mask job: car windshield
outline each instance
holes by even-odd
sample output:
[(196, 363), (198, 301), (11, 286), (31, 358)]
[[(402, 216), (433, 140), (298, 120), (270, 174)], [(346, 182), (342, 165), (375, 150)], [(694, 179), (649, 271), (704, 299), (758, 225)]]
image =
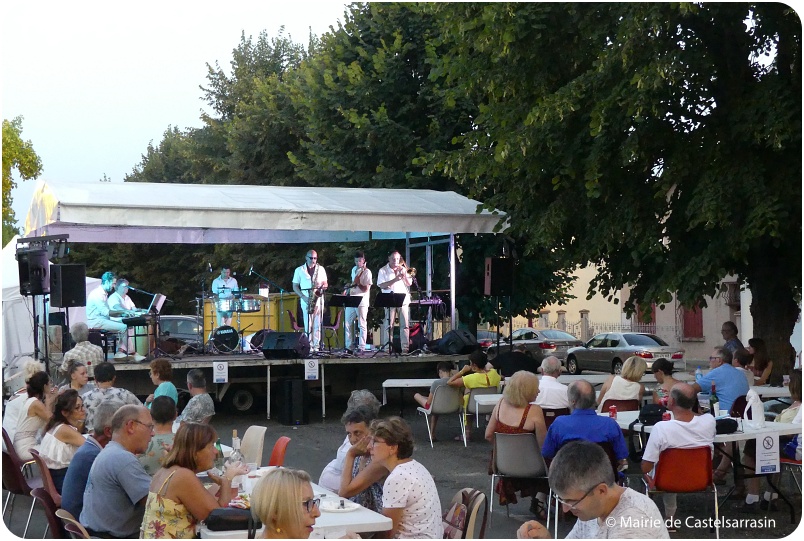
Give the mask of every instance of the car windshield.
[(552, 329), (548, 329), (540, 332), (549, 339), (556, 340), (566, 340), (577, 341), (578, 339), (574, 336), (568, 333)]
[(629, 345), (636, 346), (668, 346), (668, 344), (658, 337), (654, 335), (646, 334), (624, 334), (623, 336)]

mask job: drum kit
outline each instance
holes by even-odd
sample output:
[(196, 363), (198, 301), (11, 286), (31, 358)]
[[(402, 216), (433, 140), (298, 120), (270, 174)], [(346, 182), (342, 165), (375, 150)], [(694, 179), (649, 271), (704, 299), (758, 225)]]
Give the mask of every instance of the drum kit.
[[(243, 352), (243, 346), (240, 339), (241, 333), (240, 313), (253, 313), (261, 311), (262, 301), (268, 299), (258, 295), (246, 295), (246, 288), (231, 290), (232, 295), (222, 298), (216, 295), (212, 295), (216, 311), (236, 313), (236, 328), (228, 325), (223, 325), (213, 329), (206, 344), (205, 351), (209, 348), (211, 353), (226, 353)], [(204, 292), (199, 292), (200, 298), (195, 299), (199, 306), (203, 306), (204, 298), (211, 297)], [(222, 286), (221, 290), (229, 289)]]

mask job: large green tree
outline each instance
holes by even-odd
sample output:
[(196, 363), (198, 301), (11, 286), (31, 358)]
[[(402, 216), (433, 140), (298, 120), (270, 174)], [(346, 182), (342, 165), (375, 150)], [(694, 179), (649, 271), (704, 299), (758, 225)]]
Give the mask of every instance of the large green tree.
[(801, 286), (801, 23), (794, 10), (782, 4), (663, 3), (593, 4), (516, 3), (468, 4), (448, 3), (422, 6), (442, 24), (437, 45), (448, 49), (434, 58), (431, 77), (445, 77), (448, 95), (479, 100), (475, 127), (457, 139), (459, 149), (432, 154), (431, 172), (451, 175), (489, 205), (510, 211), (512, 231), (526, 234), (529, 250), (549, 249), (565, 268), (594, 263), (600, 270), (589, 290), (609, 294), (629, 284), (632, 294), (626, 309), (634, 310), (634, 303), (669, 302), (673, 293), (687, 306), (717, 293), (725, 276), (735, 274), (751, 289), (754, 334), (767, 340), (776, 363), (776, 377), (789, 368), (789, 338), (797, 317)]
[(41, 160), (34, 150), (31, 141), (22, 139), (22, 117), (17, 117), (10, 121), (3, 119), (2, 136), (2, 240), (3, 247), (19, 232), (16, 225), (16, 217), (11, 205), (13, 201), (11, 191), (17, 186), (13, 178), (13, 170), (16, 170), (22, 180), (36, 179), (41, 173), (42, 167)]

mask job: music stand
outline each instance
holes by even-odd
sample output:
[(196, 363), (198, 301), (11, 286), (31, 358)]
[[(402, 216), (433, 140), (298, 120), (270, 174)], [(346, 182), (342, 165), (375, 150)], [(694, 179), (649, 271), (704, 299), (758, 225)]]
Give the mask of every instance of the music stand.
[[(357, 295), (353, 296), (349, 295), (345, 295), (333, 294), (330, 299), (329, 304), (330, 307), (335, 306), (333, 307), (353, 308), (357, 308), (360, 304), (363, 299), (362, 295)], [(331, 346), (329, 349), (331, 350)], [(344, 323), (345, 325), (345, 318)], [(322, 326), (323, 328), (323, 321)]]
[[(384, 293), (380, 292), (375, 298), (374, 307), (381, 308), (400, 308), (403, 306), (407, 293)], [(388, 341), (379, 348), (372, 356), (372, 358), (376, 357), (385, 347), (387, 344), (389, 356), (393, 351), (397, 357), (399, 357), (399, 353), (394, 352), (393, 347), (393, 329), (395, 325), (396, 313), (395, 311), (393, 319), (389, 315), (388, 337)]]

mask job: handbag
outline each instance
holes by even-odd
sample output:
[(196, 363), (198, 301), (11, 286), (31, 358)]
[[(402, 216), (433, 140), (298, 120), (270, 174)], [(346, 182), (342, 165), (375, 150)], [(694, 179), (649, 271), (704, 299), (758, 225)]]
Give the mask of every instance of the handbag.
[(730, 434), (735, 432), (738, 428), (738, 423), (735, 419), (731, 418), (722, 418), (720, 419), (716, 419), (716, 434)]
[[(644, 446), (643, 442), (647, 440), (645, 437), (645, 427), (654, 425), (661, 420), (664, 413), (668, 409), (658, 404), (646, 404), (641, 407), (638, 417), (629, 425), (629, 460), (636, 462), (641, 461), (644, 451)], [(641, 446), (639, 450), (636, 449), (634, 436), (638, 436)], [(642, 424), (638, 433), (634, 430), (635, 424)]]
[(211, 531), (220, 531), (243, 530), (247, 530), (249, 539), (255, 538), (256, 530), (262, 527), (261, 522), (254, 518), (250, 509), (244, 509), (223, 507), (225, 508), (217, 508), (212, 510), (205, 521), (206, 527)]

